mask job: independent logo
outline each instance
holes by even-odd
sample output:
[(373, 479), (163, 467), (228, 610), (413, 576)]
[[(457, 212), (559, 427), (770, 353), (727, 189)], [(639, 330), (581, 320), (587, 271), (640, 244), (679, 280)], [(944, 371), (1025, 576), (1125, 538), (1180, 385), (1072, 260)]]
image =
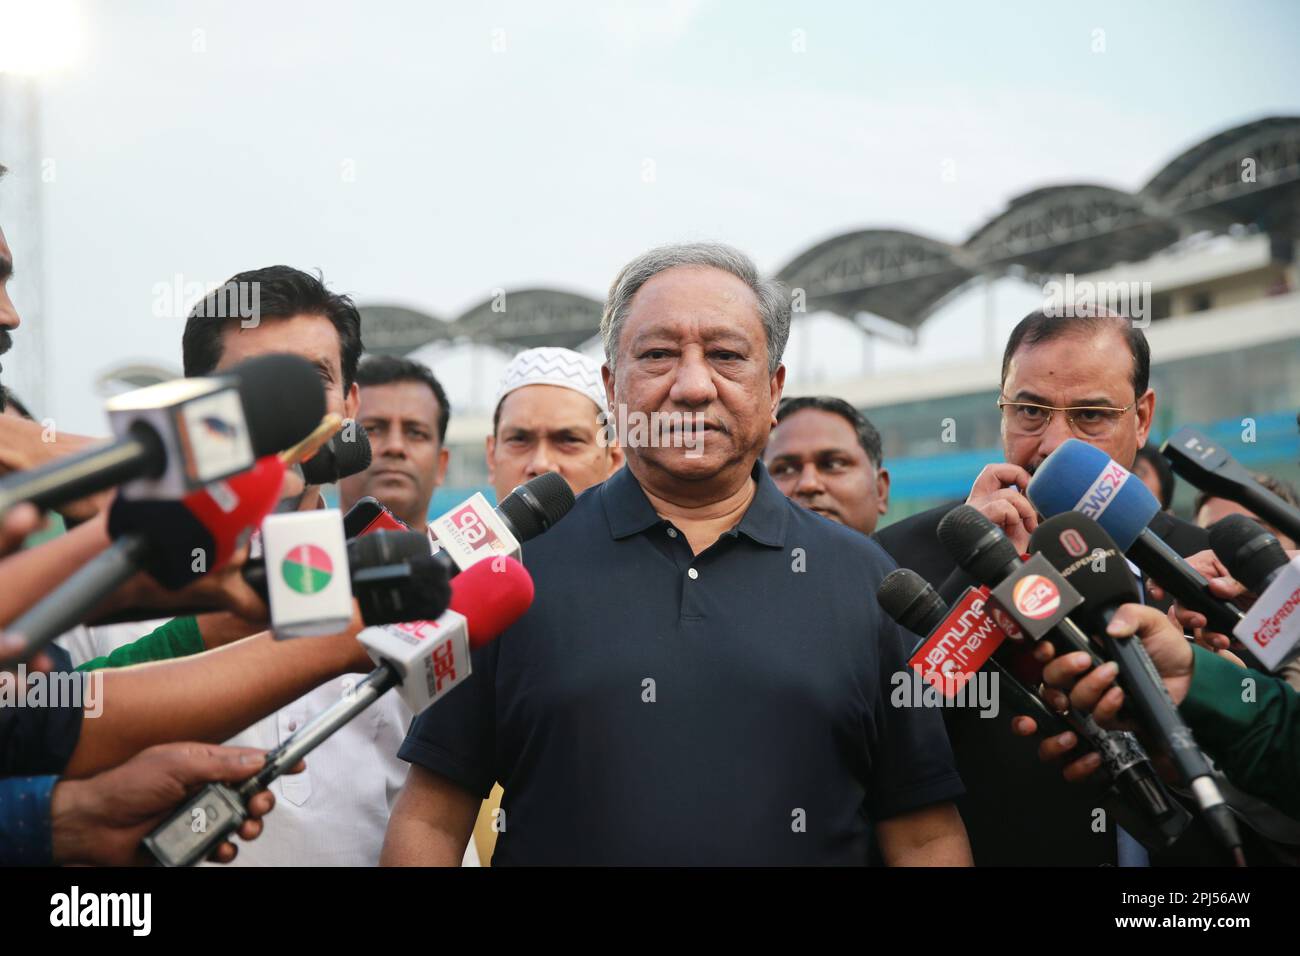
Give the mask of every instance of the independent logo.
[(328, 553), (319, 546), (304, 543), (289, 549), (281, 565), (281, 574), (286, 585), (297, 593), (308, 595), (318, 593), (328, 586), (333, 576), (333, 563)]

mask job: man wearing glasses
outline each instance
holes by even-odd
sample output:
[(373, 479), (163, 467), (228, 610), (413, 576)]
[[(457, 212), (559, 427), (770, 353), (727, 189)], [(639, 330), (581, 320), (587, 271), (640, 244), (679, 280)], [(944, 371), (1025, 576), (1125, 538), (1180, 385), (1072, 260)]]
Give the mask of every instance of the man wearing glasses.
[[(1014, 328), (1004, 350), (999, 400), (1004, 461), (984, 466), (965, 501), (1000, 526), (1023, 553), (1039, 519), (1024, 492), (1035, 469), (1061, 444), (1073, 436), (1093, 444), (1129, 470), (1148, 437), (1157, 397), (1149, 385), (1150, 353), (1144, 333), (1128, 319), (1105, 312), (1052, 318), (1037, 310)], [(1008, 734), (1004, 722), (973, 719), (969, 711), (945, 709), (947, 729), (968, 796), (958, 801), (977, 865), (1088, 865), (1141, 863), (1143, 854), (1127, 837), (1118, 838), (1113, 821), (1099, 831), (1094, 825), (1103, 798), (1097, 785), (1065, 785), (1056, 768), (1039, 762), (1035, 747)], [(966, 581), (935, 535), (938, 522), (957, 502), (951, 502), (896, 523), (876, 534), (877, 541), (901, 567), (914, 569), (952, 601)], [(1184, 557), (1209, 547), (1206, 532), (1169, 515), (1158, 515), (1151, 528)]]

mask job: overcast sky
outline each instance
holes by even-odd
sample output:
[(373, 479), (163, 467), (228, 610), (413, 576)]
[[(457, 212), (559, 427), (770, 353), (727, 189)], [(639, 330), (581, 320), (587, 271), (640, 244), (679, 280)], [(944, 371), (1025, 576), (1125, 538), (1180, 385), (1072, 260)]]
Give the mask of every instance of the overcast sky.
[[(114, 362), (141, 358), (179, 366), (180, 314), (155, 316), (159, 283), (221, 281), (236, 271), (279, 262), (322, 271), (329, 285), (367, 302), (400, 303), (451, 317), (500, 288), (542, 284), (600, 296), (623, 261), (656, 242), (705, 238), (735, 243), (773, 270), (816, 241), (855, 228), (892, 225), (958, 243), (1014, 196), (1044, 184), (1087, 181), (1135, 190), (1176, 153), (1213, 132), (1265, 115), (1300, 113), (1300, 5), (1292, 2), (842, 3), (671, 2), (655, 4), (366, 2), (127, 2), (72, 4), (83, 42), (72, 65), (41, 80), (41, 158), (53, 162), (54, 180), (43, 183), (49, 409), (66, 429), (102, 433), (104, 423), (92, 376)], [(933, 362), (979, 345), (982, 334), (958, 308), (937, 319), (921, 359)], [(791, 369), (833, 370), (840, 349), (829, 335)], [(29, 148), (11, 118), (1, 125), (0, 160), (10, 166)], [(5, 194), (36, 172), (18, 167), (0, 188), (0, 216), (14, 204)], [(25, 290), (22, 262), (12, 288), (21, 310)], [(21, 250), (20, 224), (4, 219), (11, 244)], [(23, 361), (20, 331), (6, 368)], [(1024, 311), (1004, 296), (1006, 321)], [(461, 369), (451, 399), (467, 388)]]

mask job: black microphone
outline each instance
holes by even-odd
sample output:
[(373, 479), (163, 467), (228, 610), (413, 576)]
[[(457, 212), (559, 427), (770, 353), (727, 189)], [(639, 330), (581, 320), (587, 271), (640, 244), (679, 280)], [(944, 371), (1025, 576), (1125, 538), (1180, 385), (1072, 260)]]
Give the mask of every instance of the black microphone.
[[(516, 544), (529, 540), (544, 532), (567, 514), (575, 500), (572, 490), (565, 479), (558, 473), (546, 472), (517, 487), (499, 503), (496, 509), (489, 509), (481, 495), (475, 495), (430, 524), (430, 532), (438, 535), (440, 543), (446, 545), (454, 542), (444, 542), (440, 532), (449, 527), (483, 529), (487, 526), (484, 512), (489, 512), (504, 525), (505, 531), (514, 538)], [(449, 546), (433, 553), (433, 558), (444, 567), (450, 578), (464, 570)], [(463, 542), (457, 544), (457, 554), (463, 555), (467, 549)]]
[(372, 450), (366, 430), (353, 420), (347, 420), (339, 430), (308, 460), (301, 464), (303, 477), (307, 485), (333, 484), (344, 478), (360, 473), (369, 467), (372, 462)]
[[(1072, 728), (1084, 749), (1098, 752), (1104, 770), (1111, 780), (1118, 798), (1138, 816), (1127, 815), (1122, 825), (1151, 849), (1161, 849), (1173, 844), (1190, 823), (1190, 816), (1168, 793), (1140, 742), (1130, 733), (1104, 730), (1093, 718), (1071, 708), (1063, 716), (1053, 712), (993, 656), (983, 666), (999, 676), (999, 685), (1009, 687), (1012, 706), (1021, 714), (1033, 717), (1042, 733), (1051, 736)], [(944, 625), (950, 609), (935, 589), (911, 569), (902, 568), (888, 574), (876, 593), (882, 608), (903, 627), (917, 635), (927, 635), (922, 645)]]
[[(353, 597), (358, 601), (362, 619), (367, 626), (437, 618), (446, 609), (450, 594), (450, 582), (444, 566), (430, 555), (427, 535), (421, 532), (383, 530), (356, 537), (346, 542)], [(242, 576), (264, 601), (268, 601), (267, 571), (263, 559), (251, 559), (241, 570)]]
[(1213, 524), (1208, 529), (1211, 548), (1229, 570), (1234, 578), (1255, 594), (1260, 594), (1274, 581), (1290, 560), (1276, 537), (1251, 518), (1240, 514), (1229, 514)]
[(1212, 767), (1177, 710), (1139, 638), (1117, 639), (1107, 633), (1107, 627), (1121, 604), (1142, 603), (1137, 584), (1116, 542), (1094, 521), (1080, 513), (1067, 511), (1043, 522), (1031, 536), (1030, 550), (1046, 558), (1084, 597), (1084, 604), (1073, 612), (1119, 668), (1119, 681), (1129, 702), (1151, 734), (1169, 754), (1180, 775), (1188, 785), (1206, 822), (1220, 842), (1241, 863), (1241, 840), (1234, 817), (1215, 781)]
[(1209, 528), (1211, 547), (1228, 568), (1233, 577), (1257, 596), (1234, 635), (1240, 643), (1232, 647), (1250, 666), (1275, 672), (1294, 658), (1300, 643), (1300, 561), (1292, 561), (1275, 537), (1255, 521), (1242, 514), (1229, 514)]
[(1207, 494), (1236, 502), (1257, 515), (1295, 540), (1300, 542), (1300, 511), (1257, 482), (1249, 472), (1229, 454), (1223, 446), (1194, 428), (1184, 427), (1164, 442), (1160, 450), (1176, 474)]
[[(947, 513), (937, 526), (937, 536), (959, 567), (977, 581), (996, 592), (1021, 577), (1045, 570), (1027, 567), (1014, 545), (1001, 529), (974, 507), (962, 503)], [(1030, 623), (1032, 640), (1051, 639), (1059, 653), (1066, 650), (1087, 652), (1097, 665), (1102, 663), (1088, 639), (1067, 617), (1049, 626), (1038, 627)], [(1023, 629), (1021, 620), (1004, 620), (997, 608), (1002, 602), (994, 599), (994, 618), (1014, 637)]]
[(292, 446), (315, 429), (324, 413), (324, 396), (318, 373), (307, 360), (288, 354), (270, 354), (246, 360), (220, 376), (174, 380), (110, 399), (107, 408), (117, 439), (0, 480), (0, 515), (25, 500), (44, 508), (55, 507), (125, 483), (122, 494), (130, 498), (176, 499), (209, 484), (247, 470), (259, 458)]

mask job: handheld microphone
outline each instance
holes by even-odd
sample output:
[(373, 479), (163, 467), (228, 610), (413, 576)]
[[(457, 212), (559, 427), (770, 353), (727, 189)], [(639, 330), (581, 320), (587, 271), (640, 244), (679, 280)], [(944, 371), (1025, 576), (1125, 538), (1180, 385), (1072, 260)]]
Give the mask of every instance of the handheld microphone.
[(1027, 487), (1028, 498), (1045, 518), (1074, 510), (1096, 521), (1123, 551), (1183, 606), (1205, 615), (1210, 630), (1230, 634), (1242, 617), (1241, 611), (1211, 593), (1206, 579), (1148, 527), (1160, 511), (1159, 503), (1143, 483), (1102, 451), (1078, 439), (1069, 439), (1054, 451), (1039, 467)]
[(524, 567), (509, 557), (471, 567), (451, 583), (451, 606), (439, 620), (446, 619), (441, 628), (418, 635), (408, 632), (395, 659), (385, 657), (349, 694), (301, 728), (267, 756), (266, 763), (257, 774), (236, 788), (222, 784), (208, 785), (144, 839), (144, 845), (163, 866), (191, 866), (203, 860), (247, 819), (247, 800), (290, 769), (390, 689), (399, 685), (409, 701), (408, 686), (429, 705), (471, 675), (469, 650), (486, 645), (518, 619), (533, 602), (533, 582)]
[(1263, 667), (1275, 671), (1294, 657), (1300, 642), (1300, 558), (1291, 561), (1276, 538), (1257, 523), (1244, 515), (1230, 514), (1209, 528), (1211, 546), (1235, 578), (1259, 596), (1232, 633)]
[[(1109, 731), (1098, 725), (1093, 717), (1070, 708), (1063, 716), (1053, 712), (994, 657), (989, 657), (982, 666), (999, 675), (999, 685), (1009, 688), (1012, 705), (1018, 713), (1035, 718), (1040, 731), (1050, 736), (1072, 728), (1084, 749), (1097, 751), (1119, 798), (1139, 816), (1126, 822), (1126, 829), (1141, 836), (1142, 842), (1152, 849), (1170, 846), (1190, 823), (1190, 815), (1169, 795), (1140, 743), (1131, 733)], [(916, 634), (927, 634), (909, 663), (914, 667), (925, 651), (925, 663), (940, 671), (964, 670), (969, 665), (957, 659), (973, 638), (967, 636), (957, 654), (952, 654), (953, 634), (968, 635), (974, 628), (964, 626), (964, 618), (972, 614), (981, 617), (980, 632), (998, 628), (984, 613), (978, 598), (988, 595), (974, 588), (949, 611), (935, 589), (911, 569), (897, 569), (883, 580), (877, 595), (883, 609), (901, 625)], [(996, 653), (1008, 646), (999, 642)]]
[(324, 412), (324, 398), (318, 374), (307, 360), (283, 353), (252, 358), (220, 376), (176, 380), (131, 392), (108, 401), (107, 410), (117, 439), (0, 480), (0, 515), (24, 500), (43, 508), (55, 507), (124, 483), (122, 497), (178, 499), (207, 485), (249, 469), (257, 459), (294, 443), (312, 430)]
[(1141, 602), (1136, 583), (1118, 545), (1097, 522), (1082, 514), (1068, 510), (1042, 523), (1031, 536), (1030, 548), (1046, 559), (1085, 596), (1083, 605), (1075, 612), (1119, 668), (1119, 680), (1128, 700), (1148, 730), (1168, 752), (1178, 772), (1189, 787), (1206, 822), (1222, 845), (1240, 861), (1241, 841), (1234, 818), (1219, 789), (1210, 764), (1173, 703), (1140, 639), (1117, 639), (1107, 634), (1107, 627), (1121, 604)]
[(430, 522), (428, 528), (431, 543), (442, 547), (433, 557), (445, 567), (450, 577), (482, 560), (504, 556), (519, 557), (520, 544), (542, 533), (567, 514), (575, 499), (567, 482), (559, 473), (547, 472), (517, 487), (501, 501), (497, 509), (491, 509), (483, 495), (479, 493)]
[(301, 464), (302, 474), (307, 485), (333, 484), (344, 478), (360, 473), (369, 467), (372, 461), (372, 450), (366, 430), (353, 420), (346, 420), (341, 427), (315, 455)]
[(1224, 447), (1196, 429), (1185, 426), (1164, 442), (1160, 450), (1176, 474), (1207, 494), (1227, 499), (1242, 505), (1295, 540), (1300, 542), (1300, 511), (1257, 482), (1249, 472), (1229, 454)]
[(225, 564), (250, 529), (260, 522), (278, 499), (285, 467), (273, 453), (260, 460), (253, 469), (179, 500), (131, 501), (118, 496), (110, 509), (108, 527), (114, 543), (56, 587), (10, 625), (10, 632), (25, 638), (26, 646), (13, 657), (25, 661), (59, 635), (83, 622), (102, 601), (143, 569), (164, 587), (175, 591)]
[[(352, 595), (358, 602), (363, 622), (370, 626), (396, 622), (437, 618), (448, 606), (451, 591), (445, 569), (430, 556), (427, 536), (423, 532), (381, 530), (350, 539), (346, 542), (347, 568), (350, 576)], [(268, 600), (267, 568), (263, 559), (252, 559), (240, 570), (244, 579), (264, 600)]]
[(1025, 561), (1000, 528), (975, 508), (962, 504), (947, 513), (936, 528), (939, 540), (961, 568), (974, 579), (989, 588), (989, 613), (1002, 629), (1013, 639), (1028, 637), (1035, 641), (1051, 638), (1059, 650), (1083, 651), (1091, 656), (1096, 664), (1102, 663), (1087, 638), (1065, 615), (1082, 600), (1043, 559)]

